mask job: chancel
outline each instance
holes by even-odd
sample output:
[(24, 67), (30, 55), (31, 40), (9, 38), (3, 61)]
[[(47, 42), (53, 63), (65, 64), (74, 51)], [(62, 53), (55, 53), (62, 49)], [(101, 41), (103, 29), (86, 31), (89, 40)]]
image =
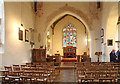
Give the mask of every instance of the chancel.
[[(83, 83), (81, 82), (87, 83), (91, 82), (92, 83), (120, 83), (120, 75), (119, 70), (120, 64), (119, 60), (120, 60), (118, 56), (120, 56), (119, 52), (116, 52), (119, 50), (120, 42), (120, 2), (116, 1), (104, 1), (98, 0), (90, 2), (86, 0), (85, 2), (81, 1), (75, 1), (71, 0), (61, 2), (60, 0), (54, 1), (46, 1), (42, 0), (42, 1), (37, 0), (29, 1), (8, 1), (0, 0), (0, 83), (5, 84), (18, 83), (39, 83), (62, 83), (66, 82), (71, 83)], [(25, 28), (20, 29), (21, 26)], [(110, 61), (111, 59), (116, 61)], [(114, 50), (114, 52), (110, 51)]]

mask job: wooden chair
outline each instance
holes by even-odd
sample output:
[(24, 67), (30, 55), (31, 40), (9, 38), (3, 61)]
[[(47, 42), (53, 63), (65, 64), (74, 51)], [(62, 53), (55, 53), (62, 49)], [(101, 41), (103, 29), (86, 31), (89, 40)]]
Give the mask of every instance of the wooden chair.
[(25, 67), (27, 67), (27, 65), (21, 65), (21, 70)]
[(12, 67), (13, 66), (4, 66), (5, 70), (8, 70), (8, 74), (6, 75), (13, 75), (12, 70), (13, 72)]
[(32, 65), (32, 63), (26, 63), (27, 68), (28, 67)]
[(13, 65), (13, 70), (16, 71), (20, 71), (20, 66), (18, 65)]
[(82, 80), (80, 79), (85, 78), (85, 70), (83, 69), (78, 69), (77, 72), (77, 78), (76, 79), (78, 83), (82, 82)]
[(46, 71), (43, 71), (39, 72), (39, 71), (35, 73), (36, 82), (40, 82), (39, 83), (41, 82), (44, 83), (48, 81), (48, 77), (44, 76), (46, 75)]
[(33, 71), (28, 70), (24, 71), (24, 73), (21, 77), (23, 83), (32, 83), (33, 80), (34, 82), (35, 78), (33, 77), (34, 75), (34, 71)]
[(0, 76), (0, 83), (3, 83), (1, 84), (5, 83), (5, 76)]
[(117, 72), (113, 71), (110, 70), (111, 65), (109, 68), (105, 70), (104, 68), (104, 71), (100, 72), (102, 76), (99, 78), (99, 82), (101, 83), (102, 82), (112, 82), (110, 83), (115, 82), (116, 82), (117, 74)]
[(8, 83), (12, 83), (15, 82), (13, 83), (17, 82), (17, 84), (20, 80), (20, 77), (18, 77), (17, 73), (13, 73), (12, 66), (4, 66), (5, 70), (8, 70), (8, 73), (6, 77), (5, 76), (5, 81), (7, 81)]
[(4, 66), (5, 70), (9, 70), (7, 71), (12, 72), (12, 67), (10, 66)]
[(8, 72), (8, 70), (0, 70), (0, 77), (1, 81), (0, 82), (4, 84), (4, 83), (8, 83), (9, 82), (9, 78), (7, 78)]

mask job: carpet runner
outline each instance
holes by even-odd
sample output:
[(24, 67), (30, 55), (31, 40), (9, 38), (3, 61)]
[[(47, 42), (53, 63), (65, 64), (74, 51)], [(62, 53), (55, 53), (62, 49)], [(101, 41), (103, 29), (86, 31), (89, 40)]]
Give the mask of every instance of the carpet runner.
[(75, 58), (62, 58), (62, 62), (76, 62), (78, 60)]

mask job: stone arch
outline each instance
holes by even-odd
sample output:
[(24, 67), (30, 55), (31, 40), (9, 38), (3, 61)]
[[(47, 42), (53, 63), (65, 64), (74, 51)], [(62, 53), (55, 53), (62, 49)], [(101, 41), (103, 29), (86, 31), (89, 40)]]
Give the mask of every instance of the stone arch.
[[(65, 14), (69, 14), (74, 16), (78, 18), (80, 20), (82, 20), (80, 21), (84, 23), (83, 24), (87, 25), (89, 29), (87, 30), (92, 30), (92, 28), (90, 24), (92, 24), (92, 23), (87, 16), (88, 15), (86, 15), (81, 11), (69, 6), (64, 6), (60, 8), (59, 9), (48, 16), (45, 23), (47, 24), (45, 24), (46, 28), (48, 28), (50, 24), (53, 24), (51, 23), (56, 22), (54, 21), (60, 17), (64, 16)], [(49, 24), (49, 25), (48, 26), (48, 24)], [(48, 29), (46, 29), (46, 30), (47, 30)]]
[[(58, 19), (63, 16), (67, 14), (69, 14), (73, 16), (74, 16), (81, 21), (88, 31), (89, 33), (90, 38), (91, 40), (91, 35), (90, 30), (91, 32), (92, 28), (90, 24), (92, 24), (88, 17), (86, 16), (88, 15), (86, 15), (81, 11), (69, 6), (64, 6), (60, 8), (59, 9), (48, 16), (45, 23), (46, 31), (45, 29), (45, 34), (46, 34), (51, 25)], [(92, 48), (91, 43), (90, 41), (90, 57), (92, 54), (91, 53), (92, 51), (91, 48), (92, 50), (91, 46)]]

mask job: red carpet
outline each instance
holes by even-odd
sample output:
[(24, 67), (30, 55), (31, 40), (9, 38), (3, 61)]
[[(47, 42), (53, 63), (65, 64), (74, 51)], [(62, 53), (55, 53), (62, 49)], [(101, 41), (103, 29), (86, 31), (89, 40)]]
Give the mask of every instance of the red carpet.
[(76, 62), (78, 60), (75, 58), (64, 58), (63, 57), (62, 62)]

